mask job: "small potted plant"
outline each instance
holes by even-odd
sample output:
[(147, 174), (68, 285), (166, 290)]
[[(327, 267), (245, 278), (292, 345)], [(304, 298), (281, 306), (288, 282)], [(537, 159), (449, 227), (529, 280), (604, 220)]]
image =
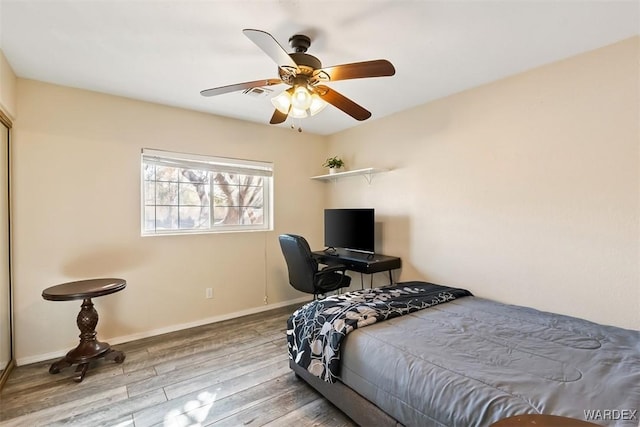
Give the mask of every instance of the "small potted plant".
[(325, 167), (329, 168), (329, 172), (330, 174), (334, 174), (336, 172), (344, 166), (344, 164), (343, 160), (336, 156), (328, 158), (327, 158), (323, 165), (323, 167)]

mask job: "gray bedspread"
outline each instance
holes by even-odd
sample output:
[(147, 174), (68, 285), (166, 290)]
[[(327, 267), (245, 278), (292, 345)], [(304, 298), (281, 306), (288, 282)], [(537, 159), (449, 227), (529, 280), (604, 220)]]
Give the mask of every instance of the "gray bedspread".
[(475, 297), (468, 297), (359, 329), (348, 335), (343, 345), (341, 381), (407, 426), (436, 426), (485, 427), (502, 418), (525, 413), (544, 413), (571, 417), (608, 426), (638, 426), (640, 404), (640, 332), (596, 324), (583, 320), (500, 303)]

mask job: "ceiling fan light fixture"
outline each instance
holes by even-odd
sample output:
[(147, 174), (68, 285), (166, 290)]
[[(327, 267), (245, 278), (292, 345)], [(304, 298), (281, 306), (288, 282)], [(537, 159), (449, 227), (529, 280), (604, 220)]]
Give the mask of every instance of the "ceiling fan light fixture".
[(283, 92), (276, 96), (271, 98), (271, 102), (275, 108), (283, 114), (288, 114), (291, 106), (291, 97), (287, 90)]
[(291, 103), (294, 108), (302, 110), (308, 110), (312, 102), (312, 96), (308, 89), (301, 85), (299, 85), (294, 88), (293, 94), (291, 98)]
[(312, 96), (312, 100), (311, 104), (309, 108), (310, 114), (312, 116), (322, 111), (328, 104), (328, 103), (321, 98), (316, 92)]
[[(316, 93), (309, 93), (308, 89), (302, 86), (298, 86), (292, 91), (291, 89), (284, 91), (275, 97), (271, 98), (271, 102), (275, 108), (283, 114), (286, 114), (294, 118), (304, 118), (315, 115), (324, 109), (328, 104)], [(309, 100), (303, 99), (305, 101), (301, 104), (296, 101), (306, 96), (300, 94), (300, 98), (296, 98), (296, 92), (300, 88), (309, 96)], [(307, 108), (301, 108), (300, 106)]]
[(292, 107), (289, 113), (289, 116), (293, 118), (304, 118), (308, 117), (308, 115), (307, 110), (297, 109), (299, 108)]

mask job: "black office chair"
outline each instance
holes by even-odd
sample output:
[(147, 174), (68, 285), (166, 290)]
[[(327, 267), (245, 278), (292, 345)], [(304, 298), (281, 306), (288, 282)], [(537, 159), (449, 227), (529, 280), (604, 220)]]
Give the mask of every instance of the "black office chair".
[(304, 237), (291, 234), (284, 234), (279, 236), (279, 241), (288, 269), (290, 284), (296, 289), (300, 291), (313, 294), (315, 299), (320, 295), (346, 287), (350, 285), (351, 278), (345, 274), (346, 267), (342, 265), (337, 265), (324, 268), (320, 270), (318, 268), (318, 263), (313, 257), (308, 243)]

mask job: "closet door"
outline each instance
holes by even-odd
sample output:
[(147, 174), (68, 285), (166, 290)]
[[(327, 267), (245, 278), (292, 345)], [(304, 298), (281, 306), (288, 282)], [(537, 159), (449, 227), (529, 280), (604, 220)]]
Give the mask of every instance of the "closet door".
[(9, 142), (10, 122), (0, 111), (0, 236), (0, 389), (6, 379), (12, 364), (12, 326), (11, 293), (10, 254), (9, 211)]

